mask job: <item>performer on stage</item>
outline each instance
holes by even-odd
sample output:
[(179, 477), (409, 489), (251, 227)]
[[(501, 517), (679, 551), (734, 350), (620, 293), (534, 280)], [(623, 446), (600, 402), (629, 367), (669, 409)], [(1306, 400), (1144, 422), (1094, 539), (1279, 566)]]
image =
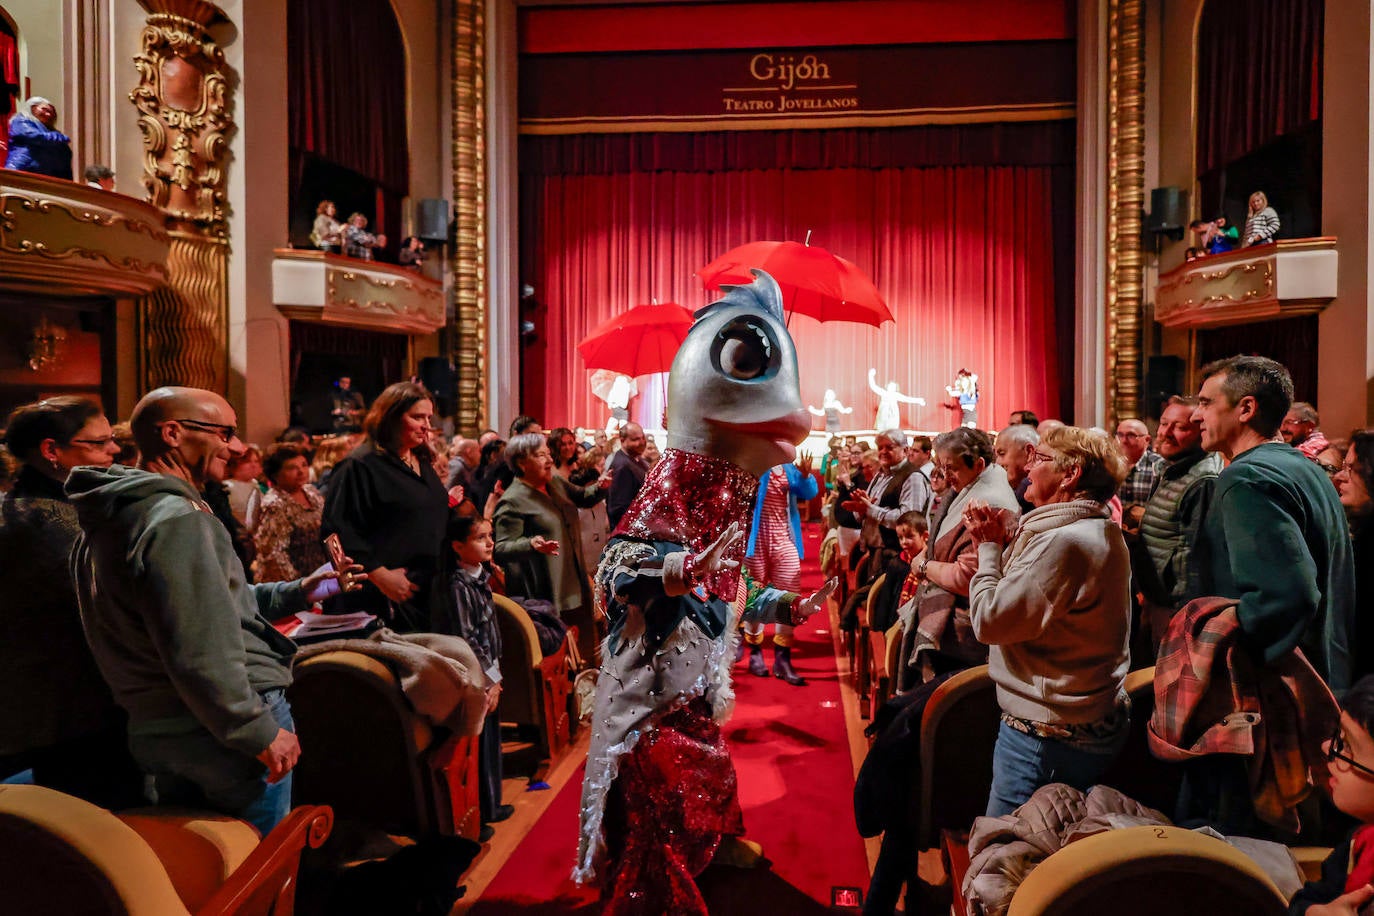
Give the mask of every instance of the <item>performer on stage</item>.
[(852, 414), (854, 408), (846, 406), (837, 399), (834, 389), (825, 389), (822, 408), (817, 408), (808, 404), (807, 409), (813, 416), (824, 416), (827, 435), (833, 437), (839, 433), (841, 426), (840, 414)]
[(961, 426), (969, 428), (977, 428), (977, 407), (980, 397), (977, 375), (964, 368), (960, 368), (952, 385), (945, 387), (951, 398), (950, 408), (961, 410)]
[(876, 369), (870, 368), (868, 375), (869, 386), (880, 399), (875, 421), (875, 430), (902, 429), (899, 403), (915, 404), (923, 407), (926, 403), (923, 398), (906, 396), (901, 394), (896, 381), (889, 381), (885, 387), (879, 387), (876, 382)]
[[(738, 596), (745, 535), (760, 476), (779, 463), (791, 462), (811, 423), (801, 404), (794, 346), (785, 327), (780, 290), (768, 274), (755, 270), (755, 283), (730, 289), (723, 300), (702, 309), (674, 361), (668, 391), (669, 446), (607, 544), (596, 577), (597, 599), (609, 619), (609, 634), (603, 648), (582, 799), (580, 844), (574, 877), (580, 884), (600, 880), (606, 916), (708, 913), (694, 879), (709, 863), (726, 837), (736, 838), (744, 832), (734, 769), (720, 729), (734, 698), (729, 681), (737, 626), (730, 609)], [(763, 611), (795, 622), (783, 602)], [(739, 855), (744, 841), (732, 840), (729, 851)]]
[[(814, 499), (820, 489), (812, 472), (812, 457), (804, 454), (797, 464), (784, 464), (775, 467), (764, 475), (755, 504), (752, 529), (746, 553), (746, 569), (755, 581), (795, 592), (800, 590), (800, 561), (803, 555), (798, 501)], [(793, 626), (779, 621), (775, 626), (772, 674), (793, 686), (804, 686), (807, 682), (792, 668), (791, 655)], [(766, 622), (757, 621), (744, 623), (744, 639), (749, 647), (749, 670), (752, 675), (767, 677), (769, 672), (765, 664), (763, 650)]]

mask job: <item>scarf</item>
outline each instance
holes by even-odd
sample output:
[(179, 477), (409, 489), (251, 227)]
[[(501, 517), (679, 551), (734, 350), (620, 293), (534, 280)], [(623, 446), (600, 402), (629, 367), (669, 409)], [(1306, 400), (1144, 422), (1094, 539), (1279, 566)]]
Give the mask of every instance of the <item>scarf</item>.
[(1004, 551), (1003, 566), (1008, 566), (1026, 547), (1033, 537), (1080, 520), (1090, 518), (1109, 518), (1109, 511), (1104, 504), (1092, 499), (1082, 498), (1066, 502), (1049, 504), (1036, 508), (1022, 517), (1011, 542)]

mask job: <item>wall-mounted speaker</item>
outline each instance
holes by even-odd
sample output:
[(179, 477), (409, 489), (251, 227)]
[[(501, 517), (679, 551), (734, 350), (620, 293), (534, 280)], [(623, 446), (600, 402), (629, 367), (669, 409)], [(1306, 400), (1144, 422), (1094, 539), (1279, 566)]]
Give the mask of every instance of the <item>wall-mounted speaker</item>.
[(416, 234), (424, 240), (441, 242), (448, 241), (450, 214), (448, 201), (441, 199), (421, 199), (418, 204)]

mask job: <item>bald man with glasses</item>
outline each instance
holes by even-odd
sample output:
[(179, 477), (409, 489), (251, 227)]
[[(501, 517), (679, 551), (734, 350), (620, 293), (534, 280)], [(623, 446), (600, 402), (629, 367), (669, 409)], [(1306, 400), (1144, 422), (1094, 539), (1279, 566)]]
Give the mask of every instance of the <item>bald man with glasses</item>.
[(207, 481), (223, 481), (229, 459), (244, 452), (233, 408), (219, 395), (199, 389), (167, 387), (148, 393), (134, 409), (130, 425), (143, 457), (138, 467), (77, 468), (66, 485), (82, 529), (71, 557), (83, 625), (98, 668), (129, 717), (129, 744), (136, 760), (152, 779), (153, 803), (210, 808), (249, 821), (265, 835), (290, 811), (290, 772), (301, 754), (285, 695), (295, 646), (268, 621), (305, 608), (337, 588), (335, 572), (327, 566), (298, 581), (249, 585), (226, 530), (200, 496)]

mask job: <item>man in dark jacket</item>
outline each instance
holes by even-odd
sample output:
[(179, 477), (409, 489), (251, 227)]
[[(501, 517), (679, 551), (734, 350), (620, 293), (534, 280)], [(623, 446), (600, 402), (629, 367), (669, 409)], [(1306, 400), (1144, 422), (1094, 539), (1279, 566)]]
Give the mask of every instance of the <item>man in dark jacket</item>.
[(607, 498), (606, 510), (611, 530), (615, 529), (621, 518), (641, 489), (648, 470), (648, 464), (643, 457), (647, 444), (645, 433), (639, 424), (629, 422), (622, 427), (619, 434), (621, 447), (611, 459), (611, 483)]
[(140, 467), (78, 468), (66, 485), (83, 531), (71, 556), (82, 620), (98, 668), (129, 717), (130, 748), (145, 771), (155, 777), (157, 803), (205, 805), (254, 823), (265, 836), (290, 810), (290, 773), (300, 753), (284, 691), (290, 682), (289, 660), (296, 647), (267, 621), (305, 607), (324, 592), (323, 582), (337, 575), (326, 568), (295, 582), (249, 585), (227, 532), (200, 497), (205, 481), (223, 479), (227, 460), (246, 449), (236, 435), (236, 413), (222, 397), (200, 389), (160, 388), (146, 395), (135, 408), (130, 423), (142, 454)]

